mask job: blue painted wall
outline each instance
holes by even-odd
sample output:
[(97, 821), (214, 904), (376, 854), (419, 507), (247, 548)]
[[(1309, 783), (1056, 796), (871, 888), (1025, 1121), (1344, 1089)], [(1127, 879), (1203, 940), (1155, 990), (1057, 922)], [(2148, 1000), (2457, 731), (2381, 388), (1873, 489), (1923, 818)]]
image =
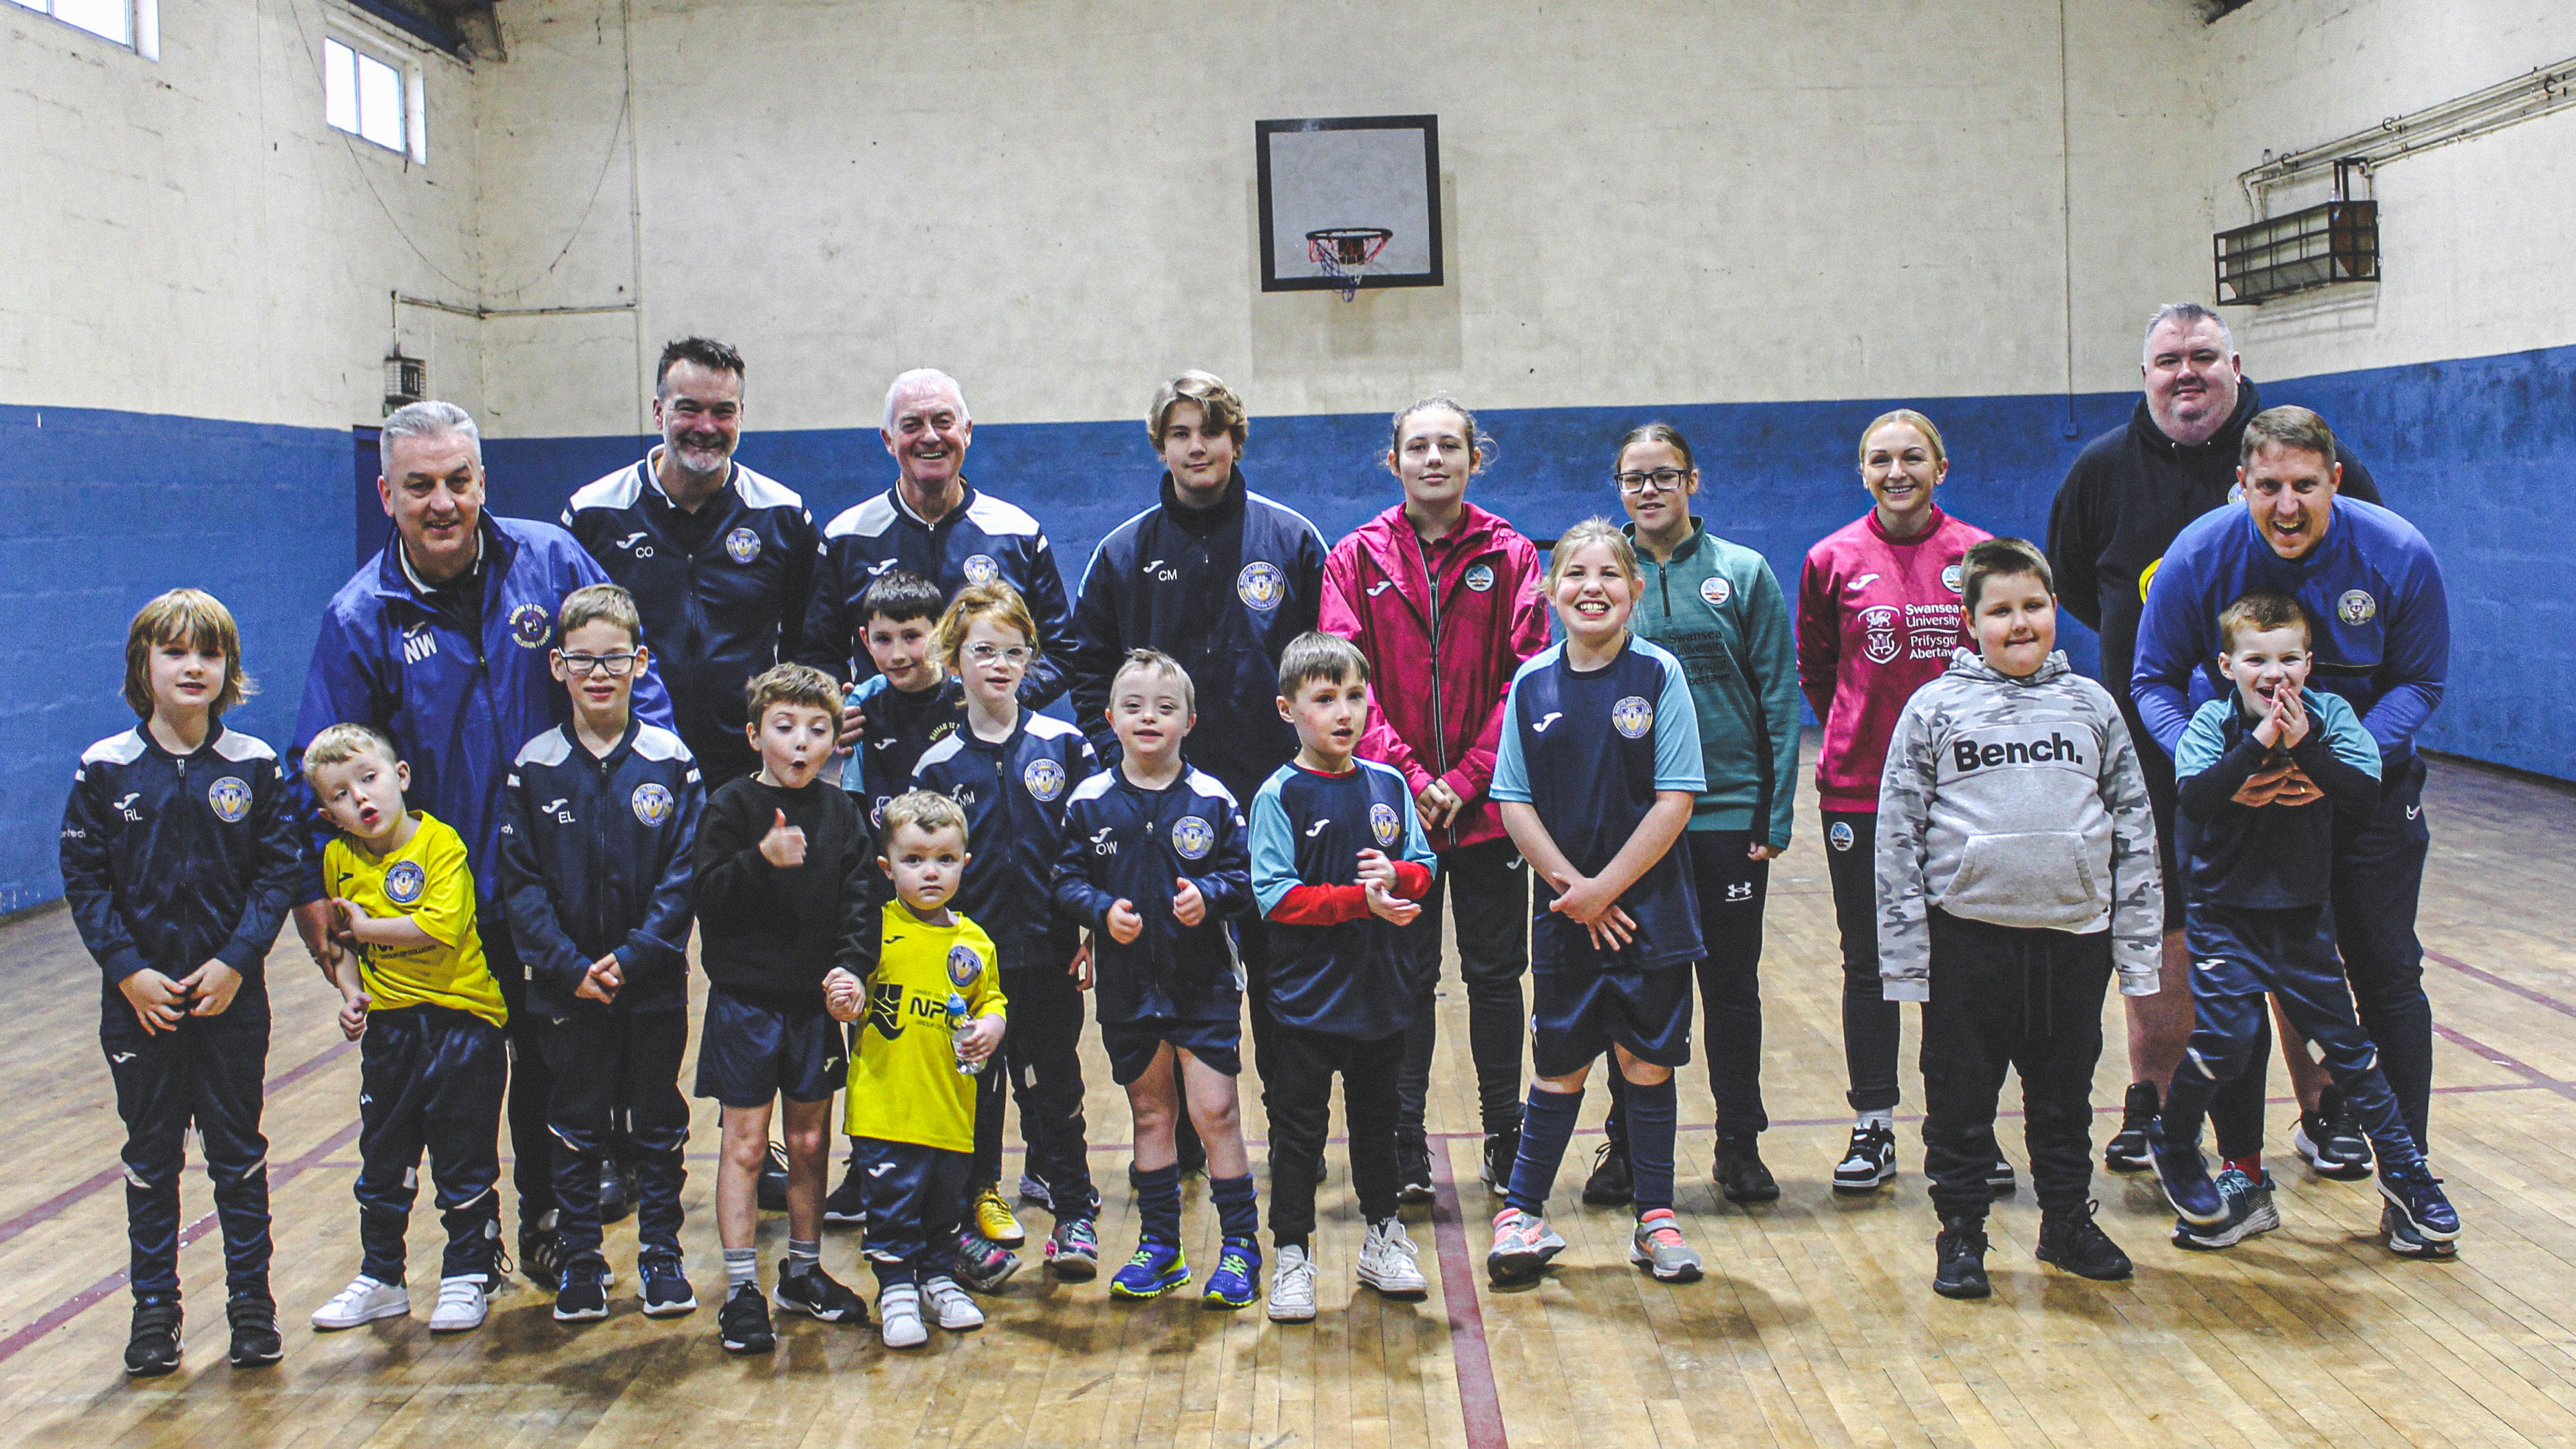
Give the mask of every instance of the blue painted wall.
[[(11, 680), (0, 714), (0, 911), (58, 896), (54, 836), (71, 764), (81, 746), (131, 721), (116, 696), (126, 620), (153, 592), (185, 582), (214, 590), (241, 616), (252, 670), (268, 687), (235, 722), (283, 743), (322, 605), (382, 533), (381, 517), (353, 522), (351, 434), (121, 413), (0, 408), (0, 488), (5, 488), (0, 656)], [(2267, 383), (2266, 400), (2318, 407), (2371, 464), (2392, 504), (2422, 526), (2444, 563), (2455, 614), (2451, 693), (2425, 735), (2435, 748), (2576, 779), (2576, 554), (2558, 541), (2546, 500), (2576, 458), (2576, 347)], [(1790, 590), (1807, 546), (1865, 509), (1852, 458), (1861, 426), (1895, 400), (1489, 411), (1480, 420), (1499, 446), (1472, 496), (1539, 537), (1592, 513), (1617, 514), (1608, 452), (1627, 426), (1659, 417), (1693, 439), (1706, 482), (1700, 509), (1719, 532), (1762, 550)], [(2126, 421), (2134, 394), (2087, 395), (2065, 398), (1908, 399), (1942, 426), (1954, 462), (1944, 506), (1987, 529), (2039, 537), (2058, 481), (2083, 440)], [(1136, 422), (981, 426), (969, 474), (1043, 519), (1072, 587), (1098, 538), (1152, 499), (1160, 467)], [(1397, 500), (1381, 415), (1256, 419), (1244, 466), (1255, 487), (1308, 513), (1331, 539)], [(741, 458), (803, 492), (820, 520), (886, 486), (893, 469), (872, 429), (752, 433)], [(553, 519), (570, 490), (641, 455), (636, 438), (491, 439), (486, 454), (496, 512)], [(2094, 642), (2069, 621), (2067, 647), (2089, 669)]]
[(121, 699), (124, 642), (130, 617), (151, 596), (181, 584), (207, 589), (228, 604), (242, 628), (248, 671), (264, 690), (231, 716), (232, 724), (284, 748), (325, 602), (348, 573), (352, 440), (345, 432), (104, 411), (0, 408), (0, 655), (0, 881), (0, 911), (16, 911), (60, 896), (57, 835), (74, 764), (85, 745), (135, 723)]

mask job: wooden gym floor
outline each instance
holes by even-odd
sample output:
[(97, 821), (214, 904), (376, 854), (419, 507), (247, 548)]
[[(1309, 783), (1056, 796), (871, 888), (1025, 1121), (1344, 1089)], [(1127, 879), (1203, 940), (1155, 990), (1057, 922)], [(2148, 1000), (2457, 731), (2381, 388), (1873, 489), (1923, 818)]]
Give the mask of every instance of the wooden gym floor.
[[(1685, 1072), (1680, 1210), (1712, 1273), (1697, 1285), (1659, 1287), (1625, 1264), (1627, 1214), (1573, 1203), (1596, 1136), (1578, 1137), (1554, 1201), (1570, 1247), (1542, 1287), (1496, 1294), (1482, 1282), (1486, 1218), (1460, 998), (1446, 994), (1433, 1112), (1439, 1201), (1407, 1212), (1434, 1291), (1418, 1306), (1353, 1295), (1350, 1270), (1360, 1232), (1338, 1152), (1321, 1207), (1322, 1318), (1299, 1328), (1204, 1311), (1193, 1298), (1114, 1306), (1104, 1284), (1059, 1288), (1032, 1265), (989, 1301), (990, 1327), (892, 1355), (867, 1331), (790, 1320), (773, 1359), (729, 1360), (713, 1338), (721, 1273), (711, 1216), (713, 1109), (698, 1112), (685, 1236), (703, 1308), (686, 1319), (647, 1321), (634, 1303), (632, 1220), (610, 1231), (618, 1294), (608, 1321), (567, 1330), (524, 1283), (500, 1295), (481, 1332), (433, 1341), (421, 1282), (415, 1318), (317, 1337), (304, 1317), (353, 1274), (357, 1054), (332, 1028), (332, 1001), (291, 943), (278, 954), (267, 1116), (286, 1361), (239, 1374), (225, 1366), (220, 1251), (201, 1174), (187, 1183), (187, 1364), (173, 1377), (130, 1384), (118, 1370), (127, 1321), (117, 1122), (94, 1032), (94, 971), (61, 911), (0, 929), (13, 1006), (0, 1026), (0, 1443), (43, 1445), (840, 1445), (1677, 1445), (2512, 1445), (2576, 1443), (2576, 948), (2576, 809), (2560, 790), (2441, 762), (2427, 791), (2437, 839), (2421, 913), (2439, 1042), (2436, 1159), (2468, 1224), (2461, 1257), (2443, 1265), (2395, 1260), (2377, 1244), (2372, 1186), (2316, 1180), (2288, 1149), (2289, 1110), (2275, 1108), (2269, 1145), (2285, 1228), (2224, 1255), (2183, 1254), (2164, 1241), (2169, 1219), (2144, 1178), (2096, 1178), (2104, 1223), (2141, 1263), (2132, 1283), (2097, 1286), (2039, 1266), (2028, 1194), (1997, 1207), (1992, 1301), (1953, 1305), (1929, 1293), (1933, 1231), (1910, 1117), (1895, 1187), (1857, 1202), (1834, 1197), (1825, 1179), (1846, 1131), (1830, 906), (1811, 814), (1774, 878), (1766, 968), (1768, 1156), (1785, 1196), (1753, 1212), (1722, 1204), (1709, 1185), (1706, 1076)], [(1111, 1267), (1133, 1243), (1134, 1208), (1122, 1184), (1127, 1113), (1094, 1052), (1089, 1109)], [(2126, 1065), (2114, 1004), (2095, 1102), (2113, 1122)], [(1193, 1184), (1187, 1218), (1193, 1261), (1212, 1262), (1213, 1216)], [(867, 1285), (851, 1234), (832, 1235), (825, 1263), (846, 1281)], [(415, 1215), (413, 1262), (435, 1264), (435, 1219)], [(764, 1260), (783, 1252), (783, 1218), (762, 1222)]]

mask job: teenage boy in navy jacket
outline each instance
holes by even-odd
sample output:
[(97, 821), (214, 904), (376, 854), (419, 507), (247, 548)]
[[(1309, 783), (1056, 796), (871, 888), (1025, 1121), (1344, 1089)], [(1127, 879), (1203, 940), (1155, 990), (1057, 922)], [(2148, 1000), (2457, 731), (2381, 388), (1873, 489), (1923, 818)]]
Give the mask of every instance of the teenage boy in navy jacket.
[(1267, 1312), (1274, 1321), (1309, 1322), (1316, 1314), (1310, 1241), (1314, 1228), (1315, 1169), (1325, 1146), (1333, 1075), (1342, 1075), (1352, 1180), (1368, 1230), (1357, 1264), (1358, 1281), (1389, 1297), (1420, 1298), (1428, 1288), (1399, 1217), (1398, 1091), (1421, 976), (1402, 928), (1419, 916), (1437, 870), (1406, 777), (1390, 765), (1352, 758), (1369, 715), (1369, 670), (1355, 644), (1318, 632), (1292, 642), (1281, 663), (1277, 707), (1298, 729), (1302, 748), (1257, 792), (1250, 818), (1252, 882), (1257, 902), (1273, 926), (1274, 959), (1268, 983), (1274, 1026), (1272, 1231), (1277, 1258)]
[(678, 735), (632, 717), (632, 682), (648, 660), (634, 599), (616, 585), (594, 585), (566, 597), (551, 666), (570, 691), (575, 723), (540, 734), (521, 750), (508, 781), (501, 859), (510, 929), (529, 974), (529, 997), (554, 1077), (548, 1111), (565, 1265), (553, 1316), (565, 1323), (605, 1318), (607, 1272), (601, 1249), (601, 1171), (621, 1114), (636, 1163), (643, 1307), (653, 1317), (687, 1312), (696, 1305), (678, 1244), (689, 1110), (676, 1082), (686, 1042), (686, 948), (691, 925), (694, 837), (704, 798), (699, 769)]
[(243, 1367), (275, 1362), (283, 1354), (267, 1277), (272, 1245), (260, 1107), (270, 1020), (263, 965), (304, 867), (277, 755), (265, 742), (222, 728), (219, 714), (251, 692), (234, 620), (219, 601), (194, 589), (178, 589), (147, 603), (130, 627), (124, 696), (144, 723), (85, 750), (65, 812), (60, 853), (66, 895), (85, 945), (103, 968), (100, 1034), (128, 1135), (123, 1151), (134, 1315), (125, 1368), (135, 1376), (165, 1375), (180, 1364), (179, 1191), (185, 1130), (198, 1129), (225, 1243), (232, 1364)]
[(1258, 1293), (1257, 1201), (1240, 1130), (1237, 1090), (1243, 981), (1230, 920), (1251, 905), (1243, 818), (1234, 796), (1214, 776), (1185, 764), (1180, 748), (1196, 721), (1191, 679), (1169, 656), (1140, 648), (1112, 680), (1110, 717), (1122, 751), (1118, 764), (1076, 786), (1066, 810), (1065, 851), (1054, 877), (1055, 910), (1091, 929), (1101, 1035), (1115, 1081), (1127, 1089), (1135, 1125), (1135, 1163), (1141, 1222), (1140, 1246), (1111, 1284), (1118, 1298), (1151, 1299), (1189, 1282), (1191, 1274), (1180, 1243), (1180, 1173), (1174, 1126), (1184, 1100), (1207, 1150), (1210, 1194), (1222, 1223), (1223, 1247), (1205, 1296), (1211, 1307), (1247, 1307)]

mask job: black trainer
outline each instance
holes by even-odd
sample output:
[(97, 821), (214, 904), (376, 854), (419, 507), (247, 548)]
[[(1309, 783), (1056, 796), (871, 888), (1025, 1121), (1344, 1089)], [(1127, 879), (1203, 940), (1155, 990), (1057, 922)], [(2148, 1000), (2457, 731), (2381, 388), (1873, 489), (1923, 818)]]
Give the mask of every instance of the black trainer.
[(2119, 1172), (2147, 1171), (2153, 1167), (2153, 1158), (2147, 1140), (2147, 1129), (2160, 1112), (2159, 1092), (2152, 1082), (2134, 1082), (2125, 1090), (2122, 1127), (2104, 1146), (2103, 1161), (2106, 1169)]
[(1981, 1218), (1945, 1219), (1936, 1241), (1937, 1264), (1934, 1291), (1943, 1297), (1962, 1300), (1990, 1297), (1991, 1287), (1983, 1259), (1990, 1246)]
[(826, 1197), (823, 1207), (823, 1221), (828, 1226), (859, 1226), (865, 1222), (864, 1188), (866, 1177), (861, 1166), (854, 1158), (849, 1164), (842, 1180)]
[(1480, 1177), (1488, 1189), (1497, 1196), (1507, 1192), (1517, 1158), (1520, 1139), (1520, 1127), (1514, 1126), (1499, 1132), (1490, 1133), (1485, 1137), (1480, 1165)]
[(2320, 1176), (2338, 1180), (2358, 1180), (2370, 1176), (2373, 1162), (2372, 1148), (2343, 1092), (2333, 1087), (2324, 1088), (2316, 1111), (2302, 1113), (2293, 1136), (2293, 1146)]
[(768, 1302), (756, 1283), (749, 1283), (732, 1290), (721, 1307), (719, 1315), (720, 1344), (727, 1352), (742, 1355), (771, 1353), (775, 1347)]
[(1758, 1135), (1747, 1133), (1719, 1137), (1716, 1148), (1712, 1176), (1722, 1196), (1730, 1202), (1743, 1203), (1775, 1201), (1781, 1196), (1776, 1179), (1760, 1156)]
[(1580, 1198), (1586, 1204), (1600, 1206), (1617, 1206), (1629, 1204), (1633, 1197), (1633, 1172), (1625, 1144), (1615, 1140), (1606, 1140), (1597, 1151), (1595, 1168), (1586, 1179)]
[(2035, 1252), (2038, 1259), (2081, 1277), (2097, 1281), (2117, 1281), (2129, 1278), (2135, 1269), (2131, 1260), (2093, 1219), (2099, 1203), (2089, 1201), (2080, 1209), (2044, 1211)]
[(1832, 1184), (1837, 1193), (1854, 1194), (1873, 1192), (1897, 1176), (1895, 1137), (1892, 1126), (1863, 1122), (1854, 1125), (1845, 1153), (1834, 1168)]
[(815, 1265), (784, 1270), (778, 1277), (775, 1293), (779, 1307), (800, 1312), (824, 1322), (865, 1325), (869, 1320), (865, 1300)]
[(600, 1320), (607, 1316), (607, 1271), (604, 1264), (597, 1261), (585, 1261), (568, 1265), (552, 1309), (553, 1320), (567, 1323)]
[(2018, 1182), (2014, 1167), (2008, 1160), (1999, 1155), (1987, 1175), (1986, 1181), (1990, 1192), (1997, 1198), (2011, 1197), (2017, 1192)]
[(230, 1334), (229, 1362), (236, 1368), (260, 1367), (278, 1362), (283, 1356), (282, 1338), (277, 1327), (274, 1302), (264, 1292), (235, 1293), (228, 1301), (226, 1310)]
[(138, 1300), (133, 1309), (129, 1341), (124, 1358), (125, 1373), (135, 1377), (154, 1377), (168, 1374), (180, 1367), (182, 1312), (178, 1299)]
[(1399, 1139), (1397, 1148), (1399, 1183), (1399, 1201), (1407, 1203), (1427, 1203), (1433, 1201), (1435, 1196), (1427, 1141), (1420, 1138)]
[(760, 1211), (782, 1213), (788, 1210), (787, 1193), (788, 1163), (784, 1145), (773, 1140), (769, 1145), (766, 1159), (756, 1182), (756, 1202)]
[(551, 1293), (560, 1290), (565, 1262), (562, 1236), (556, 1227), (557, 1216), (551, 1210), (534, 1225), (523, 1225), (518, 1240), (518, 1269), (531, 1283)]

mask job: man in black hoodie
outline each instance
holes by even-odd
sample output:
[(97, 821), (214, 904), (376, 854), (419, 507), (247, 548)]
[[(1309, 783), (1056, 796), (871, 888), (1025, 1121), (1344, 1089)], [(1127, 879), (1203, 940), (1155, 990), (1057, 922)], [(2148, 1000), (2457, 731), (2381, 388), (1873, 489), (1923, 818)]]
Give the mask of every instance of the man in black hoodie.
[[(2175, 849), (2176, 788), (2172, 763), (2141, 724), (2130, 688), (2145, 591), (2167, 548), (2187, 523), (2230, 500), (2245, 426), (2263, 407), (2222, 318), (2197, 302), (2161, 306), (2148, 321), (2141, 366), (2145, 392), (2126, 425), (2091, 440), (2074, 462), (2053, 503), (2046, 548), (2063, 607), (2101, 635), (2101, 681), (2117, 701), (2139, 753), (2154, 811), (2166, 889), (2162, 979), (2167, 987), (2152, 996), (2126, 997), (2132, 1076), (2121, 1130), (2104, 1150), (2106, 1166), (2141, 1171), (2151, 1165), (2144, 1134), (2195, 1024)], [(2259, 1150), (2262, 1075), (2249, 1070), (2211, 1110), (2221, 1149)], [(2367, 468), (2339, 442), (2340, 496), (2382, 502)], [(2308, 1140), (2326, 1140), (2316, 1083), (2301, 1079)], [(2355, 1126), (2342, 1150), (2365, 1153)]]

